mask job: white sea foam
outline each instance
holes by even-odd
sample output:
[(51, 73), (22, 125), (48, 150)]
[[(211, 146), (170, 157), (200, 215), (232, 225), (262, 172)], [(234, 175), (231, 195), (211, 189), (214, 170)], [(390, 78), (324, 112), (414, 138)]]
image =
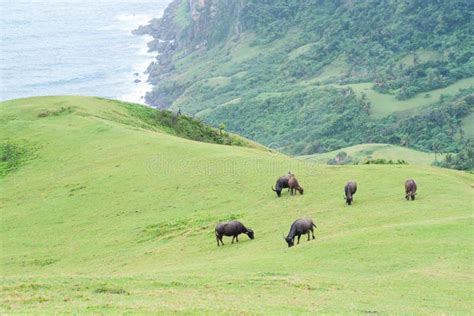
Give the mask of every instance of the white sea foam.
[[(131, 81), (134, 87), (132, 92), (122, 96), (121, 99), (130, 102), (145, 104), (145, 97), (146, 93), (152, 90), (153, 86), (148, 82), (147, 83), (148, 76), (145, 72), (151, 62), (153, 62), (156, 54), (150, 53), (147, 44), (154, 38), (148, 35), (143, 35), (143, 46), (137, 51), (137, 55), (144, 61), (137, 63), (134, 67), (134, 73)], [(123, 25), (132, 30), (137, 28), (142, 25), (146, 25), (151, 19), (151, 17), (147, 15), (133, 14), (125, 14), (117, 16), (117, 19), (123, 23)], [(133, 82), (137, 79), (141, 81), (138, 83)], [(161, 17), (163, 12), (159, 13)], [(138, 76), (134, 75), (138, 73)]]
[(117, 20), (121, 22), (122, 26), (127, 29), (131, 29), (132, 30), (137, 28), (142, 25), (146, 25), (153, 18), (148, 15), (142, 14), (121, 14), (117, 16)]
[[(148, 48), (147, 43), (153, 39), (150, 35), (142, 35), (143, 40), (140, 48), (137, 47), (137, 59), (141, 61), (134, 66), (134, 71), (130, 79), (131, 84), (133, 85), (132, 92), (126, 94), (120, 97), (120, 99), (128, 102), (132, 102), (141, 104), (145, 104), (145, 96), (153, 87), (148, 81), (147, 83), (148, 76), (145, 72), (151, 62), (153, 62), (155, 58), (155, 54), (151, 53)], [(121, 15), (117, 18), (133, 29), (135, 29), (140, 25), (146, 24), (151, 19), (144, 15)], [(136, 83), (137, 78), (140, 82)], [(144, 24), (143, 21), (147, 21)]]
[(100, 30), (118, 30), (127, 31), (128, 35), (132, 33), (130, 32), (142, 25), (146, 25), (152, 18), (151, 16), (144, 14), (120, 14), (115, 17), (115, 22), (107, 26), (102, 27)]
[(152, 87), (149, 83), (145, 82), (141, 82), (137, 84), (135, 84), (136, 86), (135, 90), (128, 94), (121, 97), (120, 99), (127, 102), (142, 104), (146, 105), (144, 95), (145, 97), (146, 93), (152, 89)]
[[(152, 59), (136, 64), (134, 68), (134, 73), (128, 78), (133, 86), (131, 92), (120, 97), (121, 100), (134, 103), (145, 104), (145, 99), (144, 97), (149, 90), (150, 92), (153, 87), (150, 83), (147, 82), (148, 75), (144, 73)], [(134, 81), (138, 79), (141, 82), (135, 83)]]

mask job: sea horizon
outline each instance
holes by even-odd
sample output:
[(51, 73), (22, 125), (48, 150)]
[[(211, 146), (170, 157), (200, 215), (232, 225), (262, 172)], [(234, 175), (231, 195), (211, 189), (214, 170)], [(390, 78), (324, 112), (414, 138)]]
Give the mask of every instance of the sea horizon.
[(151, 36), (141, 36), (132, 34), (133, 30), (155, 18), (159, 18), (170, 1), (166, 0), (110, 1), (71, 1), (53, 0), (42, 2), (31, 0), (6, 1), (2, 7), (0, 70), (0, 101), (38, 96), (57, 95), (75, 95), (103, 97), (144, 104), (144, 95), (153, 88), (147, 81), (146, 69), (155, 57), (155, 53), (149, 52), (147, 43), (152, 40)]

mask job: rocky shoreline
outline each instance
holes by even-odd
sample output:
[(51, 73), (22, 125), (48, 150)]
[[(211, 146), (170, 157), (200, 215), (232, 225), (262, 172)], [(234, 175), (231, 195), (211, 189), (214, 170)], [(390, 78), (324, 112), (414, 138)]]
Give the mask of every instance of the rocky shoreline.
[[(148, 43), (149, 51), (157, 53), (156, 60), (149, 65), (146, 71), (148, 75), (148, 82), (156, 88), (146, 94), (145, 101), (149, 105), (160, 108), (168, 108), (174, 99), (175, 93), (164, 92), (157, 88), (162, 83), (169, 78), (175, 68), (174, 60), (176, 52), (180, 52), (180, 58), (192, 53), (205, 52), (216, 40), (216, 33), (219, 32), (219, 41), (229, 35), (240, 31), (240, 25), (231, 25), (231, 18), (228, 23), (223, 22), (223, 9), (233, 8), (234, 15), (239, 15), (240, 1), (233, 4), (223, 4), (217, 0), (173, 0), (165, 10), (161, 18), (151, 20), (149, 24), (140, 27), (132, 33), (139, 35), (149, 35), (153, 37), (152, 41)], [(220, 25), (219, 30), (215, 29), (216, 24)], [(184, 88), (176, 88), (182, 92)]]
[[(153, 40), (148, 43), (149, 51), (158, 53), (155, 60), (148, 66), (145, 73), (148, 75), (148, 82), (154, 86), (156, 86), (161, 79), (165, 78), (172, 69), (172, 56), (175, 49), (174, 43), (176, 35), (175, 31), (176, 29), (173, 20), (180, 2), (179, 0), (173, 0), (165, 10), (161, 18), (151, 20), (149, 24), (140, 27), (132, 32), (136, 35), (149, 35), (153, 37)], [(167, 108), (169, 104), (160, 104), (152, 100), (156, 99), (149, 96), (153, 94), (153, 90), (145, 94), (145, 102), (150, 105), (161, 108)]]

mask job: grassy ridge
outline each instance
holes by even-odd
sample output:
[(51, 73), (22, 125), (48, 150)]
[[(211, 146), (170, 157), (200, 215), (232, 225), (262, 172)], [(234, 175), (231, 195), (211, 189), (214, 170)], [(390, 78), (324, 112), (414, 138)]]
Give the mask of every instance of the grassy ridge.
[[(472, 210), (473, 176), (466, 173), (421, 166), (317, 166), (266, 151), (243, 147), (218, 145), (183, 139), (138, 125), (139, 121), (118, 103), (90, 98), (65, 97), (16, 100), (0, 104), (0, 140), (26, 140), (37, 146), (34, 157), (0, 180), (0, 197), (2, 250), (0, 257), (2, 276), (0, 303), (2, 313), (78, 313), (155, 312), (284, 314), (297, 313), (468, 313), (472, 310), (473, 215)], [(239, 244), (232, 245), (227, 237), (225, 246), (217, 248), (213, 232), (215, 222), (237, 218), (256, 231), (256, 240), (250, 241), (244, 236)], [(303, 216), (311, 216), (317, 222), (316, 240), (288, 249), (280, 236), (287, 233), (292, 220)], [(270, 188), (276, 177), (289, 171), (296, 173), (305, 189), (304, 196), (276, 198)], [(349, 179), (356, 179), (360, 185), (352, 208), (344, 204), (342, 186)], [(420, 186), (417, 201), (404, 201), (403, 180), (414, 177)], [(42, 110), (57, 111), (67, 105), (73, 108), (67, 114), (37, 117)]]
[[(446, 87), (433, 90), (428, 93), (420, 93), (409, 99), (403, 100), (397, 100), (394, 95), (384, 94), (378, 92), (372, 89), (373, 84), (369, 83), (361, 83), (344, 85), (338, 87), (349, 87), (351, 88), (360, 95), (365, 94), (371, 105), (371, 116), (374, 118), (382, 118), (392, 114), (404, 115), (405, 116), (412, 115), (420, 112), (420, 109), (434, 104), (439, 101), (440, 97), (450, 95), (458, 94), (459, 90), (472, 88), (474, 84), (474, 77), (460, 80)], [(466, 124), (462, 124), (464, 129), (470, 128)]]
[[(403, 147), (386, 144), (361, 144), (326, 153), (303, 156), (298, 157), (304, 160), (321, 164), (326, 164), (331, 159), (335, 158), (338, 153), (342, 151), (347, 153), (351, 157), (356, 159), (361, 163), (367, 160), (382, 159), (395, 161), (402, 160), (410, 164), (419, 165), (431, 165), (435, 160), (435, 153), (427, 153)], [(440, 153), (437, 158), (440, 160), (444, 157)]]

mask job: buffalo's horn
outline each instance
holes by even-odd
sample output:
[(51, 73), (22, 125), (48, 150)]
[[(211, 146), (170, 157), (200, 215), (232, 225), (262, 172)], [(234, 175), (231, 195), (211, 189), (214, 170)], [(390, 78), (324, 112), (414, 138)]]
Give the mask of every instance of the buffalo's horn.
[(272, 189), (275, 193), (276, 191), (273, 187), (272, 185)]

